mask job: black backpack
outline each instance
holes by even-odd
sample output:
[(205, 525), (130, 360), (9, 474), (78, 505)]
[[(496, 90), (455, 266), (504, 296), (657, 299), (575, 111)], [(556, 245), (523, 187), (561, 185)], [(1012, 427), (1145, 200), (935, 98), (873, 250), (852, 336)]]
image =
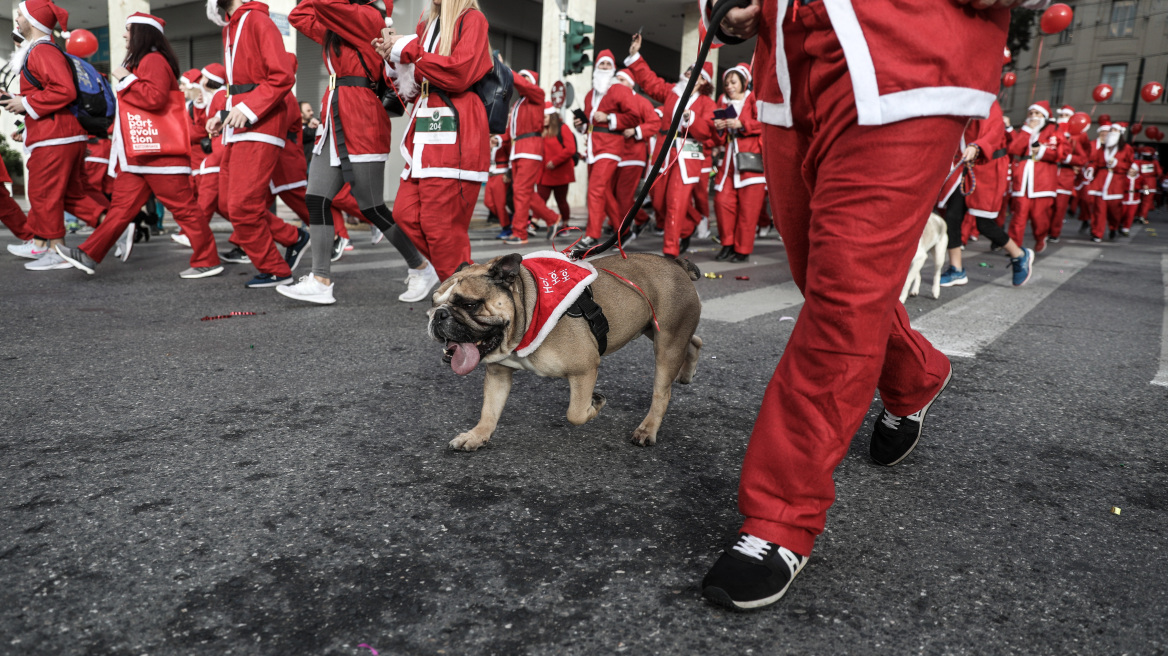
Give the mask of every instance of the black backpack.
[[(497, 57), (491, 56), (492, 68), (470, 88), (481, 98), (485, 108), (491, 134), (502, 134), (507, 131), (510, 108), (510, 99), (514, 89), (513, 74), (510, 68), (505, 65)], [(456, 38), (461, 39), (462, 20), (460, 16)]]

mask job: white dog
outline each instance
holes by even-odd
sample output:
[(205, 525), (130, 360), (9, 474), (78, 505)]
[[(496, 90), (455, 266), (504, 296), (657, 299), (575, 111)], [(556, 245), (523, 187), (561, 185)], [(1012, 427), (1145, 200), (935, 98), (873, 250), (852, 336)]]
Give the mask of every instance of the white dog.
[(936, 213), (931, 213), (919, 242), (917, 253), (912, 261), (906, 281), (900, 297), (902, 303), (910, 296), (918, 296), (921, 283), (921, 270), (930, 252), (933, 256), (935, 270), (932, 288), (933, 299), (939, 298), (940, 292), (940, 280), (946, 256), (948, 240), (946, 221)]

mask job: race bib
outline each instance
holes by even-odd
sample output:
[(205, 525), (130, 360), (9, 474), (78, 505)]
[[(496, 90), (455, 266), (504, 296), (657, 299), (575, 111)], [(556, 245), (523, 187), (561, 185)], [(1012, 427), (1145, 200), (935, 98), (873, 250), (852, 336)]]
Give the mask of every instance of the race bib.
[(705, 158), (702, 145), (699, 142), (688, 139), (683, 142), (681, 150), (681, 158), (695, 160), (704, 160)]
[(456, 143), (457, 135), (457, 128), (453, 110), (447, 107), (419, 109), (415, 119), (414, 144), (435, 144), (450, 145)]

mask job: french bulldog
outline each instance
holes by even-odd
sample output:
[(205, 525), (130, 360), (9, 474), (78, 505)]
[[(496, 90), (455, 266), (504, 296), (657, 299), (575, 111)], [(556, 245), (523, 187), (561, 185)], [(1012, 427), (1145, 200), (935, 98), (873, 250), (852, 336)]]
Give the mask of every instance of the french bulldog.
[[(449, 445), (456, 450), (474, 451), (486, 444), (494, 434), (516, 370), (528, 370), (542, 376), (568, 378), (571, 394), (566, 418), (576, 426), (594, 419), (607, 402), (604, 396), (594, 392), (601, 356), (597, 339), (585, 317), (562, 316), (534, 351), (521, 358), (516, 351), (532, 322), (540, 286), (519, 254), (508, 254), (476, 265), (464, 265), (433, 293), (428, 326), (429, 336), (445, 345), (443, 358), (457, 375), (467, 375), (481, 363), (485, 364), (484, 396), (480, 420), (474, 428), (455, 437)], [(655, 371), (652, 402), (648, 414), (632, 434), (632, 441), (641, 446), (654, 444), (671, 396), (671, 382), (690, 383), (696, 371), (703, 342), (695, 333), (701, 314), (701, 304), (694, 282), (701, 274), (692, 262), (643, 253), (622, 257), (614, 255), (589, 261), (598, 275), (591, 285), (592, 299), (602, 309), (609, 327), (604, 355), (612, 354), (641, 334), (654, 341)]]

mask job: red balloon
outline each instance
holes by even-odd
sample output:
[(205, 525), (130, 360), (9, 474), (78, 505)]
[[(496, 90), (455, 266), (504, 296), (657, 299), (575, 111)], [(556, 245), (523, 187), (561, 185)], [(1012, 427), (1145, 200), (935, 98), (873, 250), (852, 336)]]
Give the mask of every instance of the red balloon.
[(1062, 3), (1058, 3), (1050, 6), (1043, 14), (1040, 21), (1040, 29), (1046, 34), (1055, 34), (1060, 32), (1067, 28), (1071, 23), (1073, 18), (1073, 10), (1068, 6)]
[(1074, 135), (1082, 134), (1088, 129), (1091, 124), (1091, 117), (1084, 112), (1077, 112), (1068, 120), (1068, 130)]
[(1111, 118), (1109, 114), (1104, 114), (1099, 116), (1098, 120), (1100, 124), (1107, 123), (1112, 123)]
[(1131, 134), (1139, 134), (1143, 129), (1142, 123), (1134, 123), (1130, 128)]
[(1004, 49), (1003, 66), (1009, 64), (1012, 60), (1012, 56), (1010, 51), (1008, 47)]
[(1141, 90), (1141, 96), (1144, 101), (1149, 103), (1156, 102), (1163, 95), (1164, 89), (1163, 84), (1154, 81), (1144, 85)]
[(1015, 85), (1017, 80), (1017, 75), (1013, 72), (1007, 72), (1003, 77), (1002, 81), (1002, 85), (1006, 87), (1011, 87)]
[(78, 57), (85, 58), (92, 56), (97, 52), (99, 46), (98, 41), (93, 33), (85, 29), (76, 29), (71, 31), (66, 44), (66, 50), (68, 53)]
[(1160, 141), (1164, 137), (1164, 133), (1156, 126), (1150, 126), (1145, 133), (1147, 137), (1156, 141)]
[(1111, 86), (1107, 84), (1099, 84), (1094, 89), (1092, 95), (1093, 99), (1097, 102), (1105, 102), (1111, 99), (1113, 94), (1113, 90)]

